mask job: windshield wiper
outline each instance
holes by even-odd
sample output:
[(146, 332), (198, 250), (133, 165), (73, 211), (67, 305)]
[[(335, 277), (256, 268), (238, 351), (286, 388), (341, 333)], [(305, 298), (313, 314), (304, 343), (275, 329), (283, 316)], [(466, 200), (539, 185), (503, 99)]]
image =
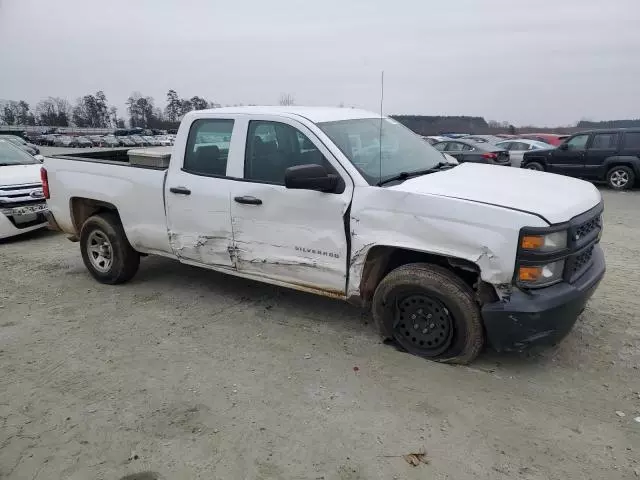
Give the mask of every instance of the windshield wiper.
[(376, 185), (381, 186), (394, 181), (405, 180), (409, 178), (429, 174), (456, 166), (455, 164), (443, 162), (439, 162), (434, 166), (428, 169), (420, 170), (409, 172), (401, 172), (391, 177), (384, 180), (379, 181)]

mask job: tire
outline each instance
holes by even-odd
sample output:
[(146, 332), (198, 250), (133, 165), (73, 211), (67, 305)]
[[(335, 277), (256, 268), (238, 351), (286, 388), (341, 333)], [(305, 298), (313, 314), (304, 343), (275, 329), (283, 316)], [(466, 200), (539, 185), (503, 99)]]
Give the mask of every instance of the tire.
[(523, 168), (537, 171), (545, 171), (544, 167), (541, 163), (537, 162), (531, 162), (527, 163)]
[(131, 279), (136, 273), (139, 267), (140, 255), (132, 248), (127, 239), (123, 228), (118, 216), (113, 213), (102, 213), (88, 218), (82, 226), (80, 236), (80, 247), (84, 264), (94, 278), (98, 281), (105, 284), (116, 284), (123, 283)]
[(607, 173), (606, 179), (609, 187), (615, 190), (625, 190), (633, 187), (635, 180), (635, 176), (634, 172), (630, 167), (619, 165), (611, 168)]
[[(379, 283), (374, 295), (372, 309), (374, 320), (384, 340), (393, 340), (398, 346), (412, 354), (440, 362), (463, 364), (470, 363), (481, 351), (484, 341), (484, 332), (479, 308), (474, 299), (474, 293), (469, 286), (449, 270), (438, 266), (422, 263), (402, 265), (391, 272)], [(411, 325), (403, 320), (416, 323)]]

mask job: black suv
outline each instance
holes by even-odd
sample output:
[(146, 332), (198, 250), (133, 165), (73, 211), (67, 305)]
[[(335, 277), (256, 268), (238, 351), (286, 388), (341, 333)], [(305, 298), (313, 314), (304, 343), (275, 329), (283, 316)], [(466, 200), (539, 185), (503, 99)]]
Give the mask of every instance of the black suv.
[(640, 128), (638, 129), (618, 129), (583, 132), (570, 136), (560, 145), (556, 148), (545, 150), (537, 150), (525, 153), (521, 166), (528, 169), (552, 172), (594, 181), (606, 181), (611, 188), (618, 190), (631, 188), (640, 176)]

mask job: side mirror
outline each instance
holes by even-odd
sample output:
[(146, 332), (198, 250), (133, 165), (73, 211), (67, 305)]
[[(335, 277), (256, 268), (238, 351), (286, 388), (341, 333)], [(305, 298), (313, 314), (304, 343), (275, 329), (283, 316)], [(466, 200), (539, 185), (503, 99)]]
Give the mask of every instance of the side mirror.
[(568, 143), (563, 143), (558, 146), (559, 151), (560, 150), (566, 150), (564, 151), (568, 150)]
[(285, 188), (298, 189), (313, 190), (325, 192), (333, 192), (338, 182), (338, 176), (334, 174), (329, 174), (323, 166), (316, 164), (306, 164), (287, 168), (285, 172)]

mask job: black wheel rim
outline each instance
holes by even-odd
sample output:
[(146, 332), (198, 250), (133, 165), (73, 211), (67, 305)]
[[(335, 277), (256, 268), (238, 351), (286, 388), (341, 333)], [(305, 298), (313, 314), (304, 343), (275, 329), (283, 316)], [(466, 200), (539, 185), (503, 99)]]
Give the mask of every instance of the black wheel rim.
[(410, 352), (429, 357), (433, 357), (441, 354), (450, 346), (453, 336), (453, 319), (450, 312), (442, 302), (428, 295), (420, 293), (407, 295), (399, 298), (396, 304), (394, 324), (394, 338)]

